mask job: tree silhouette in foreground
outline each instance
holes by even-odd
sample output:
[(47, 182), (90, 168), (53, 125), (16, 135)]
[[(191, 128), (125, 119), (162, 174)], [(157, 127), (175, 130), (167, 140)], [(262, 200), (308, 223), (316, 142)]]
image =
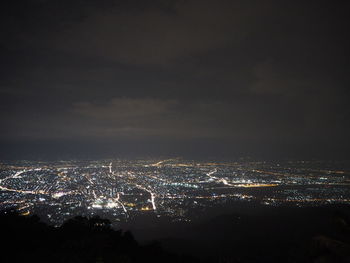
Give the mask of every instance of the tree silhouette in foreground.
[[(111, 227), (111, 221), (96, 216), (89, 218), (79, 216), (69, 219), (61, 227), (54, 227), (41, 222), (38, 216), (20, 216), (14, 211), (0, 212), (0, 231), (3, 244), (0, 248), (0, 262), (122, 262), (206, 262), (323, 262), (327, 263), (334, 262), (350, 262), (350, 239), (349, 214), (336, 213), (333, 215), (327, 212), (332, 220), (325, 224), (319, 224), (315, 221), (305, 220), (297, 225), (300, 233), (304, 232), (304, 235), (294, 239), (293, 231), (297, 228), (291, 226), (293, 218), (280, 221), (286, 231), (279, 233), (273, 230), (270, 236), (264, 235), (261, 231), (255, 235), (247, 235), (246, 231), (255, 224), (259, 224), (259, 230), (269, 225), (254, 217), (247, 227), (242, 225), (244, 232), (236, 232), (239, 238), (236, 243), (227, 243), (232, 249), (232, 254), (226, 255), (219, 252), (209, 258), (200, 259), (187, 255), (181, 255), (169, 253), (163, 249), (159, 242), (154, 242), (148, 245), (140, 245), (129, 231), (115, 230)], [(207, 227), (203, 233), (203, 238), (210, 240), (212, 245), (210, 249), (214, 251), (217, 240), (211, 238)], [(231, 234), (217, 227), (219, 222), (214, 221), (215, 229), (222, 232), (223, 236)], [(310, 231), (310, 221), (315, 227)], [(232, 217), (227, 217), (231, 219), (226, 221), (232, 223)], [(274, 228), (279, 227), (275, 223), (273, 223)], [(350, 211), (347, 206), (346, 212)]]
[(42, 223), (37, 216), (19, 216), (16, 212), (8, 211), (0, 214), (0, 219), (1, 237), (5, 244), (1, 248), (1, 262), (194, 262), (195, 260), (189, 257), (180, 257), (176, 255), (165, 252), (158, 243), (154, 243), (142, 246), (138, 244), (131, 233), (113, 230), (109, 220), (98, 217), (87, 218), (79, 216), (68, 220), (60, 227), (56, 228)]

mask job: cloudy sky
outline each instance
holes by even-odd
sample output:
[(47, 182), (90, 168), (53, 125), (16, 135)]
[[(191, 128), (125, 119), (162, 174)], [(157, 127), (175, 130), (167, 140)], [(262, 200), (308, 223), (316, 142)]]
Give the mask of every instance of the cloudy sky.
[(0, 9), (1, 30), (0, 47), (0, 158), (29, 158), (60, 157), (93, 158), (132, 156), (184, 156), (192, 158), (233, 158), (248, 156), (259, 158), (349, 158), (350, 113), (349, 100), (350, 63), (349, 48), (350, 44), (348, 16), (350, 9), (349, 1), (250, 1), (162, 0), (156, 1), (40, 0), (2, 1)]

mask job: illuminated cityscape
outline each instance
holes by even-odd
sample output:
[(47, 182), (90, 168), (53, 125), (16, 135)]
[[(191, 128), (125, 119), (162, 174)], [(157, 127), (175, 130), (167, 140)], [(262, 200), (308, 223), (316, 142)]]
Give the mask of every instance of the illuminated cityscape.
[(167, 217), (174, 221), (190, 221), (195, 211), (204, 211), (208, 208), (223, 205), (229, 202), (256, 202), (263, 205), (274, 206), (288, 205), (305, 206), (314, 206), (328, 204), (350, 204), (350, 170), (338, 168), (343, 166), (338, 163), (317, 161), (251, 162), (246, 161), (227, 163), (188, 161), (178, 158), (177, 159), (157, 160), (146, 159), (130, 160), (70, 161), (42, 162), (21, 161), (13, 162), (1, 161), (0, 184), (0, 210), (14, 209), (23, 215), (37, 214), (48, 222), (58, 226), (69, 218), (79, 215), (87, 216), (100, 215), (109, 219), (115, 224), (128, 221), (142, 214), (152, 214), (157, 217)]
[(0, 230), (2, 241), (0, 263), (26, 262), (167, 263), (221, 263), (284, 262), (350, 263), (350, 42), (349, 25), (350, 1), (147, 0), (124, 1), (116, 0), (20, 0), (1, 2), (0, 77)]

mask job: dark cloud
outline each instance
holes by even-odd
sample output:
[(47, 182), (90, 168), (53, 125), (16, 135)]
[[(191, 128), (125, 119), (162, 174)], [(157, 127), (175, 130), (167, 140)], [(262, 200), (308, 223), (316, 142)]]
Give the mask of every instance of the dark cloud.
[(94, 145), (89, 152), (116, 154), (121, 152), (129, 154), (184, 154), (210, 156), (225, 154), (248, 155), (262, 153), (280, 156), (309, 157), (333, 154), (347, 158), (350, 144), (348, 139), (350, 110), (348, 105), (350, 77), (348, 24), (347, 19), (349, 4), (344, 1), (296, 1), (285, 3), (278, 1), (176, 1), (16, 1), (1, 3), (0, 106), (2, 156), (23, 151), (35, 155), (36, 149), (53, 153), (55, 148), (62, 153), (69, 149), (76, 153), (85, 152), (85, 144)]
[(172, 6), (173, 13), (153, 5), (137, 12), (117, 12), (120, 10), (106, 10), (87, 19), (65, 31), (54, 40), (57, 48), (67, 50), (75, 53), (80, 52), (92, 56), (97, 56), (125, 63), (147, 65), (161, 64), (166, 65), (175, 61), (228, 45), (232, 42), (237, 42), (246, 34), (241, 25), (248, 19), (236, 5), (231, 2), (224, 2), (220, 5), (210, 1), (179, 1)]

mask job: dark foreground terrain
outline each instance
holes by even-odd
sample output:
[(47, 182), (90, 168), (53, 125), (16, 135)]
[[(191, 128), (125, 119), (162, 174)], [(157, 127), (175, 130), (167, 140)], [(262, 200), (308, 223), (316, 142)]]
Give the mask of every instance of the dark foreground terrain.
[(22, 216), (10, 211), (2, 212), (0, 219), (2, 245), (1, 250), (1, 262), (350, 262), (350, 206), (327, 206), (310, 208), (272, 207), (256, 207), (254, 211), (250, 209), (240, 209), (238, 213), (230, 213), (189, 224), (181, 224), (169, 226), (158, 225), (146, 228), (142, 231), (135, 228), (135, 236), (140, 240), (155, 233), (153, 237), (157, 240), (152, 242), (136, 241), (131, 232), (112, 229), (109, 221), (98, 217), (87, 218), (81, 217), (76, 217), (67, 221), (60, 227), (56, 228), (43, 223), (35, 216)]
[(24, 217), (12, 212), (7, 211), (0, 216), (1, 232), (1, 238), (3, 242), (1, 249), (1, 262), (152, 262), (190, 262), (195, 261), (191, 257), (184, 258), (165, 252), (158, 243), (153, 242), (152, 244), (141, 246), (137, 243), (130, 232), (115, 231), (110, 226), (110, 221), (96, 217), (90, 218), (76, 217), (65, 222), (61, 227), (55, 228), (41, 222), (37, 216)]

